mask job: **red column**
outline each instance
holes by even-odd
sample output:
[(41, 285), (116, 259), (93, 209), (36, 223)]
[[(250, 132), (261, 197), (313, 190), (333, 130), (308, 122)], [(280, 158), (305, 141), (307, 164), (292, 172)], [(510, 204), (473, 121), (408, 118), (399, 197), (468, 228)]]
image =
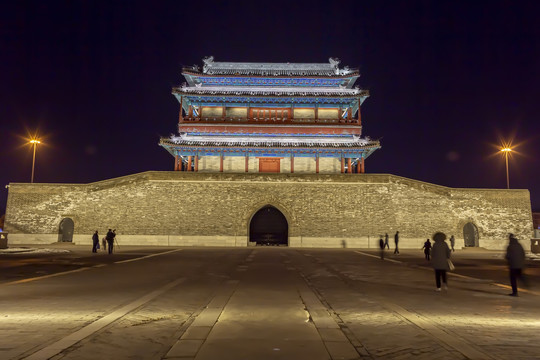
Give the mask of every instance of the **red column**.
[(183, 121), (183, 97), (181, 97), (180, 104), (179, 121), (179, 123), (182, 123)]
[(220, 154), (220, 170), (218, 171), (223, 172), (223, 154)]
[(191, 171), (192, 156), (188, 156), (187, 169), (187, 171)]
[(344, 159), (345, 158), (341, 157), (341, 173), (344, 173), (345, 171), (345, 166)]
[(245, 172), (247, 173), (249, 169), (249, 158), (247, 153), (246, 152), (245, 159)]
[(195, 155), (195, 167), (194, 171), (197, 172), (198, 172), (198, 164), (199, 156), (197, 155)]
[(174, 170), (174, 171), (178, 171), (178, 155), (175, 155)]
[(365, 164), (363, 156), (360, 160), (360, 171), (361, 173), (365, 173)]
[(295, 155), (291, 154), (291, 173), (294, 173), (294, 156)]
[(360, 103), (359, 101), (358, 112), (358, 125), (361, 125), (361, 110)]
[(348, 168), (347, 169), (347, 173), (352, 173), (352, 167), (351, 158), (347, 158), (347, 164)]
[(318, 175), (319, 171), (319, 156), (317, 153), (316, 158), (316, 172)]

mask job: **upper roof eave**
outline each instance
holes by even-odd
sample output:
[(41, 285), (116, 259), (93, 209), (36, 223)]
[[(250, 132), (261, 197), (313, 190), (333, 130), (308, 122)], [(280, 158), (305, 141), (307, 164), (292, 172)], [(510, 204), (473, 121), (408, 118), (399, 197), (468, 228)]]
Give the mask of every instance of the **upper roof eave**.
[(341, 78), (345, 79), (360, 76), (359, 70), (355, 69), (351, 69), (351, 72), (347, 74), (337, 74), (330, 72), (318, 72), (312, 71), (308, 72), (290, 71), (269, 72), (255, 71), (235, 71), (204, 73), (199, 70), (196, 70), (192, 67), (182, 67), (182, 74), (183, 76), (187, 75), (203, 77), (228, 76), (243, 77), (273, 77), (278, 78), (282, 77), (291, 78)]
[(355, 76), (359, 76), (358, 69), (350, 68), (346, 66), (340, 69), (339, 66), (340, 61), (336, 58), (329, 58), (329, 63), (264, 63), (242, 62), (214, 62), (214, 58), (211, 56), (203, 59), (203, 67), (201, 71), (199, 66), (183, 67), (183, 74), (202, 76), (229, 75), (230, 76), (261, 76), (278, 77), (282, 76), (289, 77), (304, 77), (308, 76), (313, 77), (335, 77), (346, 78)]
[(171, 90), (173, 94), (197, 96), (218, 96), (222, 95), (229, 96), (263, 96), (280, 97), (284, 96), (305, 97), (355, 97), (359, 96), (364, 97), (369, 97), (369, 90), (361, 89), (357, 88), (353, 89), (343, 88), (303, 88), (291, 87), (287, 88), (275, 87), (243, 87), (239, 86), (232, 88), (216, 86), (208, 87), (184, 87), (176, 87)]

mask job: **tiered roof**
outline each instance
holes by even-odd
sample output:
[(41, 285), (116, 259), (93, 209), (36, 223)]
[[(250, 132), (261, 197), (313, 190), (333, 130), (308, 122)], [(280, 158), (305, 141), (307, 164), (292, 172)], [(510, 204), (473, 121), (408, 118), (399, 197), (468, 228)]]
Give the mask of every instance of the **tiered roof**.
[(358, 69), (339, 68), (339, 60), (330, 58), (328, 63), (267, 63), (215, 62), (213, 57), (204, 58), (204, 64), (202, 72), (198, 66), (183, 68), (183, 74), (189, 84), (173, 88), (173, 94), (179, 99), (183, 98), (184, 110), (190, 105), (220, 106), (224, 103), (239, 107), (242, 103), (249, 104), (267, 104), (271, 107), (287, 104), (296, 104), (303, 105), (317, 104), (323, 107), (333, 107), (340, 106), (351, 107), (355, 113), (359, 106), (370, 95), (367, 90), (351, 87), (359, 76)]
[[(361, 136), (361, 122), (353, 117), (362, 103), (369, 95), (368, 91), (353, 86), (359, 75), (358, 70), (347, 67), (339, 68), (339, 60), (330, 58), (328, 63), (262, 63), (240, 62), (215, 62), (213, 57), (206, 57), (202, 69), (198, 66), (184, 67), (182, 72), (188, 83), (173, 89), (173, 93), (182, 104), (186, 115), (179, 124), (179, 135), (161, 139), (160, 144), (173, 155), (198, 154), (202, 152), (208, 154), (225, 152), (239, 156), (247, 152), (261, 155), (294, 153), (300, 155), (337, 157), (345, 155), (350, 158), (366, 157), (381, 146), (379, 142)], [(341, 108), (336, 112), (336, 118), (324, 118), (295, 119), (290, 109), (289, 115), (282, 118), (266, 114), (260, 115), (260, 108), (274, 108), (284, 112), (283, 108)], [(201, 107), (243, 107), (256, 108), (257, 114), (251, 112), (244, 118), (230, 117), (224, 108), (217, 116), (201, 116)]]

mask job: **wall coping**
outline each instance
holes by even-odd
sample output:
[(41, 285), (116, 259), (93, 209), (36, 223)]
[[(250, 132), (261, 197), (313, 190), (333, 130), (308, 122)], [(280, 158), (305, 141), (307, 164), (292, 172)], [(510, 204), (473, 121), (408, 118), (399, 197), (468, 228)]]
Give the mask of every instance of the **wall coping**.
[(435, 184), (391, 174), (316, 174), (284, 173), (213, 173), (166, 171), (148, 171), (87, 183), (10, 183), (9, 186), (20, 187), (54, 187), (63, 186), (84, 188), (88, 187), (94, 190), (132, 182), (146, 181), (181, 182), (199, 182), (203, 181), (214, 182), (269, 182), (274, 181), (278, 183), (302, 183), (321, 184), (325, 183), (346, 184), (359, 184), (404, 183), (412, 185), (422, 186), (424, 190), (453, 191), (490, 191), (514, 193), (519, 192), (529, 193), (529, 189), (504, 189), (482, 188), (454, 188)]

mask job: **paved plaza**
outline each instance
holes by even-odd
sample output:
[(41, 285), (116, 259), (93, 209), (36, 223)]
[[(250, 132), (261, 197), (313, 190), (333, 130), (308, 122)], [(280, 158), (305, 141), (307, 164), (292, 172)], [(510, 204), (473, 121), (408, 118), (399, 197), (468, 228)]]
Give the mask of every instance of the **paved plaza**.
[(448, 291), (436, 292), (433, 272), (420, 250), (404, 250), (397, 256), (388, 250), (384, 262), (373, 249), (298, 249), (283, 247), (215, 248), (168, 248), (122, 246), (112, 256), (102, 252), (92, 254), (88, 246), (68, 245), (52, 245), (39, 252), (25, 251), (0, 254), (0, 334), (0, 359), (265, 359), (540, 359), (540, 262), (530, 259), (526, 271), (530, 286), (521, 289), (519, 298), (509, 297), (508, 276), (502, 252), (477, 249), (458, 250), (452, 255), (457, 270), (450, 275)]

